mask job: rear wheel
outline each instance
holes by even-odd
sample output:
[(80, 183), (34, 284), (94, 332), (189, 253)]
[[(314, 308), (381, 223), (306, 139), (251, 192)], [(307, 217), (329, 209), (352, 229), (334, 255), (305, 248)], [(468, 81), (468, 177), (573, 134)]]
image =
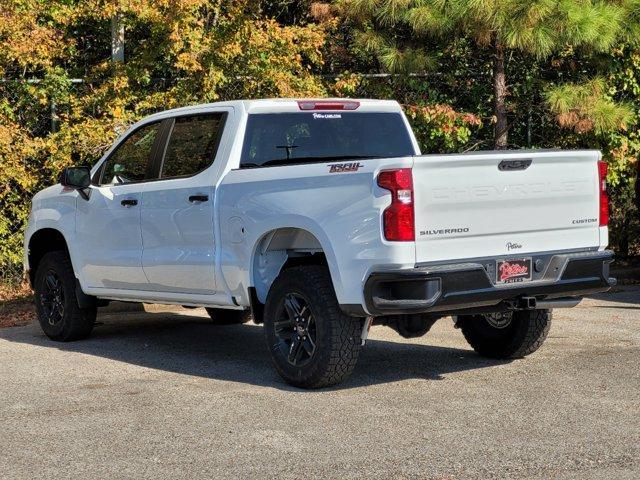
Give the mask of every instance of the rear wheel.
[(362, 320), (344, 314), (338, 304), (328, 270), (322, 266), (301, 266), (288, 269), (282, 272), (272, 285), (267, 298), (264, 315), (264, 330), (268, 348), (275, 368), (285, 381), (294, 386), (309, 388), (325, 387), (338, 383), (347, 377), (355, 367), (361, 346)]
[(54, 251), (44, 255), (38, 266), (34, 281), (35, 301), (39, 322), (43, 331), (49, 338), (59, 341), (70, 341), (85, 338), (89, 336), (94, 326), (96, 317), (97, 307), (79, 308), (75, 292), (76, 284), (72, 265), (67, 253), (62, 251)]
[(212, 322), (217, 325), (229, 325), (246, 323), (250, 318), (250, 312), (247, 310), (237, 310), (217, 308), (205, 308), (210, 317)]
[(465, 315), (457, 317), (457, 324), (468, 342), (477, 353), (486, 357), (499, 359), (520, 358), (535, 352), (542, 344), (546, 338), (550, 328), (552, 315), (550, 310), (525, 310), (521, 311), (480, 315)]

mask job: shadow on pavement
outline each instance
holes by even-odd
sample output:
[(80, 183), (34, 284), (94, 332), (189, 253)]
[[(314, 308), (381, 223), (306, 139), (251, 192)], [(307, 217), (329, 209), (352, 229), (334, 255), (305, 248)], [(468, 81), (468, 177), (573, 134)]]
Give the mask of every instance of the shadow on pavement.
[(630, 309), (639, 308), (632, 305), (640, 305), (640, 286), (624, 286), (622, 285), (613, 287), (610, 291), (603, 293), (595, 294), (587, 296), (587, 298), (600, 301), (620, 303), (629, 304), (625, 306), (609, 305), (597, 305), (598, 308), (617, 308)]
[[(45, 337), (38, 325), (0, 330), (0, 338), (9, 341), (92, 355), (150, 368), (181, 374), (228, 381), (239, 382), (287, 390), (301, 391), (284, 383), (272, 367), (264, 341), (262, 327), (251, 324), (228, 326), (214, 326), (206, 318), (161, 312), (161, 313), (127, 314), (100, 316), (92, 337), (87, 340), (69, 343), (56, 343)], [(357, 367), (351, 377), (335, 388), (342, 389), (400, 381), (404, 379), (418, 379), (437, 380), (447, 373), (495, 366), (506, 362), (485, 359), (478, 356), (471, 350), (416, 344), (398, 337), (400, 343), (370, 339), (361, 353)]]

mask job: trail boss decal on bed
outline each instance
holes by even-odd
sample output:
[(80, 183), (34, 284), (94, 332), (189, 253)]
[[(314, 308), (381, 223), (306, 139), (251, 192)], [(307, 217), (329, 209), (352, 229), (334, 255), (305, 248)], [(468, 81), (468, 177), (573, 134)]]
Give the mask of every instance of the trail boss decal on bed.
[(358, 162), (349, 162), (351, 163), (332, 164), (328, 165), (329, 167), (329, 173), (339, 173), (354, 172), (360, 170), (358, 169), (364, 166), (364, 165)]
[(497, 261), (497, 266), (496, 270), (497, 276), (496, 283), (511, 283), (527, 281), (531, 279), (531, 258), (526, 258), (524, 259), (516, 259)]

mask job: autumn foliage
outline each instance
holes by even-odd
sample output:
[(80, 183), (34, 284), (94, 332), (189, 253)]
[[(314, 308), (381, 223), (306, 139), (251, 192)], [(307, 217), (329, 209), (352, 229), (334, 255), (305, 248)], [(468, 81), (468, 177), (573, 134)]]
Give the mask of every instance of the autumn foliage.
[[(476, 7), (488, 2), (453, 2), (456, 6), (477, 5), (471, 11), (478, 21), (470, 24), (468, 15), (442, 9), (443, 2), (393, 2), (385, 0), (296, 1), (202, 0), (5, 0), (0, 3), (0, 268), (4, 279), (20, 279), (23, 233), (33, 193), (54, 182), (61, 169), (69, 164), (92, 164), (129, 125), (143, 116), (162, 109), (237, 98), (326, 96), (392, 98), (402, 103), (424, 153), (449, 152), (492, 147), (494, 123), (491, 43), (500, 38), (508, 48), (506, 98), (510, 147), (602, 148), (610, 164), (610, 182), (614, 190), (612, 223), (614, 244), (628, 251), (634, 228), (636, 159), (639, 151), (638, 122), (640, 59), (637, 47), (628, 40), (601, 37), (581, 44), (610, 42), (593, 53), (574, 48), (556, 35), (544, 55), (525, 46), (541, 44), (547, 23), (556, 21), (550, 12), (560, 2), (509, 0), (508, 5), (521, 5), (521, 14), (514, 8), (504, 15), (492, 4), (493, 20)], [(606, 2), (611, 25), (634, 32), (639, 20), (633, 13), (637, 0)], [(124, 62), (111, 61), (112, 28), (124, 30)], [(605, 18), (588, 17), (602, 31)], [(583, 0), (571, 0), (562, 5), (573, 8)], [(596, 9), (598, 2), (584, 1)]]

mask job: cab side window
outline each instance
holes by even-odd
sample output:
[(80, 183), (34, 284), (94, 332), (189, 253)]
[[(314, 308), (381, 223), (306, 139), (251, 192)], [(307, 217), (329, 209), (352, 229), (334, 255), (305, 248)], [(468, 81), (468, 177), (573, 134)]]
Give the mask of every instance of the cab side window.
[(164, 157), (160, 177), (164, 179), (191, 176), (209, 167), (213, 162), (217, 151), (224, 125), (226, 113), (215, 113), (209, 114), (179, 117), (175, 118)]
[(101, 177), (100, 185), (115, 185), (140, 182), (146, 179), (147, 173), (149, 170), (154, 145), (159, 132), (160, 122), (156, 122), (142, 127), (137, 130), (121, 143), (106, 161), (103, 170)]

